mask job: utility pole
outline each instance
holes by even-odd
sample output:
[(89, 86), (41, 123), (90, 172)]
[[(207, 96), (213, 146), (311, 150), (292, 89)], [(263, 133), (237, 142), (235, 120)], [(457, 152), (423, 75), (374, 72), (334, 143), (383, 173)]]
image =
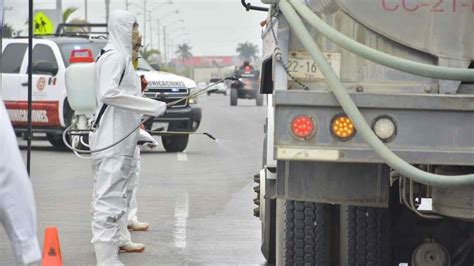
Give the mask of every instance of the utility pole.
[[(33, 135), (32, 134), (32, 93), (33, 71), (33, 23), (34, 1), (30, 0), (28, 2), (28, 22), (29, 20), (28, 27), (28, 68), (27, 72), (28, 74), (27, 78), (28, 80), (27, 84), (28, 94), (28, 102), (27, 123), (27, 169), (28, 175), (30, 175), (31, 157), (31, 143)], [(1, 23), (3, 24), (3, 14)], [(60, 2), (58, 6), (60, 7)], [(3, 1), (2, 6), (3, 8)]]
[(174, 56), (174, 43), (173, 39), (170, 39), (170, 61), (173, 60)]
[(143, 45), (146, 46), (146, 30), (147, 32), (146, 21), (147, 5), (147, 0), (143, 0), (143, 22), (144, 26), (143, 35)]
[(84, 14), (85, 21), (88, 22), (88, 0), (84, 0), (85, 13)]
[(153, 49), (153, 39), (152, 28), (152, 24), (151, 11), (148, 11), (148, 19), (150, 34), (150, 49)]
[(106, 14), (105, 12), (106, 18), (106, 23), (108, 23), (110, 11), (110, 0), (105, 0), (105, 5), (106, 5), (105, 10)]
[[(62, 0), (56, 0), (56, 10), (58, 10), (61, 15), (60, 21), (61, 20), (63, 19), (63, 4)], [(62, 21), (65, 22), (67, 21)]]
[(149, 34), (150, 44), (151, 49), (153, 49), (153, 41), (152, 24), (152, 15), (151, 17), (152, 11), (148, 11), (148, 18), (149, 30), (150, 36)]
[(167, 62), (166, 58), (167, 60), (167, 50), (166, 35), (166, 26), (163, 26), (163, 42), (164, 46), (163, 44), (164, 52), (164, 63), (166, 63)]
[(129, 0), (125, 0), (125, 7), (128, 12), (129, 9)]
[(157, 42), (159, 52), (160, 52), (161, 55), (162, 53), (161, 47), (160, 34), (160, 21), (161, 20), (157, 19), (157, 30), (158, 44)]

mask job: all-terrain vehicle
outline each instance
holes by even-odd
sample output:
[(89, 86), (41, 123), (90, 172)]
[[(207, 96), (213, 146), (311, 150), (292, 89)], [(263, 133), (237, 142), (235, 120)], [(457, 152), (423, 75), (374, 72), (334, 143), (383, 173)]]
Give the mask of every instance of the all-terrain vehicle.
[(249, 65), (244, 64), (244, 66), (240, 68), (235, 71), (234, 76), (240, 80), (233, 81), (231, 85), (230, 96), (230, 106), (236, 106), (238, 102), (238, 99), (255, 99), (257, 106), (263, 106), (263, 97), (260, 93), (258, 84), (259, 72)]

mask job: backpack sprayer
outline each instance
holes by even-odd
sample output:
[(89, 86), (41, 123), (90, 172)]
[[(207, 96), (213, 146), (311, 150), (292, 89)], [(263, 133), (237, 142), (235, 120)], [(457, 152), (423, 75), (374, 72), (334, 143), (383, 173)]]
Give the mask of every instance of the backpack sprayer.
[[(83, 150), (76, 147), (81, 146), (88, 147), (83, 138), (88, 137), (89, 133), (94, 131), (93, 127), (94, 121), (91, 119), (97, 109), (95, 75), (95, 70), (96, 64), (92, 55), (92, 51), (88, 49), (73, 50), (70, 57), (70, 65), (66, 70), (66, 86), (69, 104), (71, 108), (75, 111), (75, 116), (70, 126), (63, 131), (63, 141), (67, 147), (79, 156), (78, 153), (85, 154), (90, 154), (100, 152), (111, 148), (119, 144), (131, 135), (144, 124), (155, 117), (149, 117), (143, 120), (130, 132), (116, 142), (105, 147), (95, 150)], [(214, 83), (204, 88), (199, 89), (189, 95), (174, 101), (167, 104), (167, 108), (189, 99), (206, 93), (214, 86), (227, 80), (238, 80), (233, 77), (228, 77)], [(217, 138), (206, 132), (182, 132), (158, 131), (163, 135), (188, 135), (193, 134), (204, 135), (214, 140)], [(68, 135), (72, 141), (69, 145)]]

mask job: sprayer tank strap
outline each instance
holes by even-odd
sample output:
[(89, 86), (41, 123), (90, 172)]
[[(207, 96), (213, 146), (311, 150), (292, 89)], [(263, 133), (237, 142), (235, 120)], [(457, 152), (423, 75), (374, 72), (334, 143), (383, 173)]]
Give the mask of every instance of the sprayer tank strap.
[[(99, 112), (96, 118), (94, 123), (93, 128), (97, 128), (99, 125), (100, 121), (108, 106), (107, 104), (103, 103)], [(100, 54), (96, 61), (98, 61), (102, 55), (112, 50), (108, 50), (106, 51), (102, 49)], [(125, 68), (123, 71), (118, 85), (120, 86), (124, 77), (125, 72)]]

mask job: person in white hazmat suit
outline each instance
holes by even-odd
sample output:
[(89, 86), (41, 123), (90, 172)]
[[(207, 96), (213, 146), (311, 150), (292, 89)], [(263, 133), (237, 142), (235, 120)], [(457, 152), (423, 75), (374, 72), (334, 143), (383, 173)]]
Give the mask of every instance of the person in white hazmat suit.
[[(105, 109), (102, 116), (99, 120), (100, 114), (96, 118), (96, 130), (90, 134), (90, 146), (92, 150), (97, 150), (115, 143), (134, 130), (141, 120), (142, 114), (150, 116), (160, 116), (166, 111), (165, 103), (141, 97), (141, 88), (140, 80), (133, 67), (131, 58), (132, 48), (132, 31), (138, 26), (134, 15), (126, 11), (115, 11), (111, 13), (108, 23), (109, 40), (96, 64), (96, 78), (97, 98), (100, 110)], [(117, 145), (109, 149), (92, 154), (92, 166), (95, 176), (93, 199), (92, 237), (98, 265), (124, 265), (118, 260), (119, 243), (119, 233), (122, 221), (127, 211), (127, 187), (138, 138), (138, 129), (133, 134)], [(103, 108), (104, 103), (107, 107)], [(98, 110), (97, 114), (102, 113)]]
[[(146, 246), (140, 243), (135, 243), (131, 241), (131, 236), (129, 230), (134, 231), (147, 231), (149, 228), (149, 223), (139, 222), (137, 216), (138, 206), (136, 196), (140, 173), (140, 164), (141, 160), (140, 151), (140, 146), (147, 147), (153, 149), (158, 145), (157, 141), (147, 132), (142, 127), (139, 131), (139, 135), (138, 144), (135, 150), (134, 159), (132, 163), (132, 169), (130, 173), (127, 189), (127, 199), (128, 205), (127, 214), (123, 216), (123, 220), (120, 232), (120, 252), (143, 252)], [(134, 69), (138, 69), (138, 63), (139, 51), (142, 46), (142, 39), (138, 31), (133, 31), (133, 37), (132, 62)], [(141, 83), (142, 93), (146, 88), (148, 84), (145, 78), (141, 75)], [(126, 227), (122, 225), (128, 225)]]
[(28, 177), (18, 146), (15, 135), (2, 99), (0, 97), (0, 220), (10, 240), (12, 249), (17, 263), (20, 265), (24, 265), (37, 262), (41, 259), (41, 253), (36, 233), (36, 206), (32, 186)]

